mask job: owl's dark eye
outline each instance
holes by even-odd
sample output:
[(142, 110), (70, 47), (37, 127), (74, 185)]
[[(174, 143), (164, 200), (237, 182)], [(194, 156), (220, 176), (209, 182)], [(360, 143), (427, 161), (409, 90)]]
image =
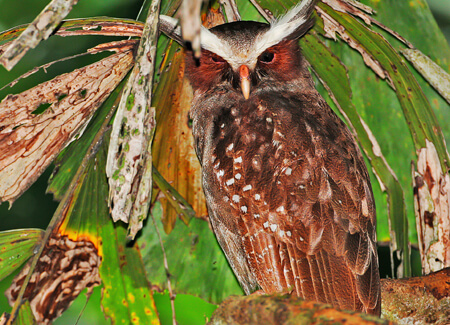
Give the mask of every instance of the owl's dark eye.
[(264, 63), (268, 63), (272, 62), (274, 58), (274, 54), (273, 52), (265, 51), (259, 57), (259, 61)]
[(211, 58), (213, 62), (218, 63), (225, 63), (225, 60), (221, 57), (217, 55), (213, 54), (212, 56), (211, 54)]

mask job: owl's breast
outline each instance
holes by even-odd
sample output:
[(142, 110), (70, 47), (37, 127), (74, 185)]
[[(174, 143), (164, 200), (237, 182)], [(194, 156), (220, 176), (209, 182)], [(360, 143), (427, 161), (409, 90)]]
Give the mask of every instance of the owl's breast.
[[(296, 112), (300, 107), (293, 109), (286, 108), (287, 102), (282, 106), (271, 106), (261, 99), (240, 101), (235, 105), (223, 106), (213, 116), (209, 116), (209, 125), (202, 134), (203, 154), (201, 154), (204, 189), (209, 201), (226, 216), (238, 215), (248, 218), (269, 220), (269, 214), (273, 211), (289, 213), (289, 209), (299, 211), (302, 207), (294, 201), (311, 177), (311, 170), (318, 169), (319, 163), (313, 159), (311, 148), (311, 136), (307, 135), (307, 126)], [(276, 224), (274, 219), (272, 222), (265, 225)]]
[(214, 205), (221, 218), (230, 218), (237, 216), (248, 224), (258, 224), (276, 232), (281, 236), (287, 237), (285, 229), (292, 229), (291, 225), (300, 222), (302, 226), (295, 226), (300, 231), (303, 226), (307, 226), (318, 216), (311, 211), (322, 205), (343, 210), (350, 221), (341, 226), (352, 231), (360, 228), (359, 219), (361, 212), (368, 218), (374, 218), (372, 193), (362, 157), (352, 136), (345, 125), (331, 110), (321, 97), (314, 101), (309, 98), (288, 98), (271, 94), (269, 96), (250, 99), (246, 101), (225, 102), (204, 115), (201, 132), (194, 132), (198, 137), (200, 147), (204, 190), (210, 205)]

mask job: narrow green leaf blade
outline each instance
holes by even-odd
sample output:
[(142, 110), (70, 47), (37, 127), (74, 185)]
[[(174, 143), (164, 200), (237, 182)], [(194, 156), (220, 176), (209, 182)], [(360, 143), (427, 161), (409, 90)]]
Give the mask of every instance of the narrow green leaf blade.
[(13, 230), (0, 232), (0, 280), (3, 279), (23, 264), (27, 259), (33, 255), (33, 249), (36, 243), (42, 238), (44, 231), (39, 229), (19, 229), (17, 230)]
[(16, 319), (13, 324), (16, 325), (29, 325), (36, 324), (36, 321), (32, 313), (32, 311), (30, 305), (28, 301), (25, 301), (20, 308), (18, 315)]
[(150, 286), (145, 273), (141, 256), (138, 247), (135, 245), (127, 248), (126, 241), (127, 230), (121, 225), (115, 226), (110, 224), (102, 228), (103, 252), (104, 256), (100, 270), (100, 274), (102, 278), (104, 287), (103, 292), (102, 304), (105, 315), (110, 318), (114, 324), (159, 324), (159, 321)]
[(426, 147), (426, 138), (434, 144), (439, 155), (442, 168), (446, 171), (450, 166), (450, 161), (442, 131), (428, 100), (425, 96), (417, 81), (400, 56), (382, 35), (371, 30), (362, 24), (350, 15), (332, 10), (331, 8), (321, 2), (319, 6), (329, 15), (344, 27), (349, 36), (359, 44), (374, 58), (379, 62), (388, 75), (396, 92), (396, 94), (401, 106), (417, 151), (418, 149)]
[(101, 241), (100, 250), (102, 257), (102, 261), (99, 272), (103, 285), (103, 291), (102, 304), (105, 315), (110, 318), (114, 324), (159, 324), (159, 320), (154, 303), (152, 291), (148, 282), (139, 250), (137, 245), (127, 245), (127, 231), (121, 223), (114, 224), (109, 215), (109, 210), (106, 199), (109, 191), (105, 173), (107, 143), (104, 143), (96, 158), (96, 168), (91, 169), (86, 181), (92, 191), (88, 202), (98, 211), (101, 226), (98, 230)]
[[(177, 223), (169, 236), (164, 232), (162, 224), (157, 222), (167, 256), (167, 260), (173, 289), (175, 293), (184, 293), (194, 295), (213, 303), (219, 303), (228, 296), (233, 294), (237, 295), (244, 294), (236, 279), (207, 222), (201, 219), (193, 218), (187, 227), (184, 223)], [(151, 277), (152, 284), (167, 290), (167, 280), (163, 256), (160, 243), (153, 224), (149, 222), (143, 230), (143, 235), (138, 240), (147, 272)], [(162, 215), (161, 205), (157, 202), (152, 210), (153, 215), (156, 220), (160, 220)]]
[[(385, 1), (373, 0), (364, 0), (363, 2), (371, 6), (376, 12), (375, 18), (382, 23), (389, 26), (411, 42), (416, 48), (429, 57), (447, 72), (450, 72), (450, 45), (438, 25), (428, 5), (426, 0), (402, 1), (391, 1), (387, 6)], [(448, 104), (426, 80), (421, 78), (418, 72), (412, 71), (434, 110), (437, 117), (438, 121), (446, 121), (450, 120), (450, 110)], [(450, 123), (440, 123), (447, 142), (450, 142)], [(402, 50), (404, 45), (391, 40), (390, 35), (383, 33), (391, 44), (398, 50)], [(449, 1), (433, 0), (433, 2), (449, 7)]]

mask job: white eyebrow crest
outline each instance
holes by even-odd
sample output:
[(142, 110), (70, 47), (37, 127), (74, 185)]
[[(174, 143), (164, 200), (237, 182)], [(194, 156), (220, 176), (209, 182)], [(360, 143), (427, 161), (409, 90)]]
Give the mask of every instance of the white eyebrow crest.
[(201, 32), (201, 48), (205, 49), (218, 55), (227, 61), (229, 61), (230, 56), (233, 52), (231, 48), (227, 42), (219, 38), (214, 34), (202, 25)]
[(256, 52), (261, 53), (270, 47), (277, 44), (282, 40), (297, 30), (301, 26), (307, 22), (312, 12), (316, 0), (305, 0), (295, 6), (279, 19), (271, 23), (270, 29), (266, 33), (259, 35), (255, 41), (255, 45), (259, 46), (255, 50)]

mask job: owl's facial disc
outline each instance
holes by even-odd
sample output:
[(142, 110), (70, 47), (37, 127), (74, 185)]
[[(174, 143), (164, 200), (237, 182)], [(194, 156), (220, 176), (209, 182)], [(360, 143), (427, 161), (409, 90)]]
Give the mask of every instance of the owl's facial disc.
[[(201, 39), (202, 57), (197, 61), (189, 57), (192, 53), (188, 54), (186, 58), (186, 67), (187, 75), (194, 90), (204, 92), (219, 87), (232, 87), (236, 92), (241, 92), (244, 98), (248, 99), (252, 93), (267, 87), (272, 88), (278, 85), (276, 81), (291, 81), (302, 76), (299, 72), (301, 57), (297, 40), (313, 25), (313, 21), (310, 17), (316, 0), (304, 0), (280, 19), (267, 24), (258, 22), (242, 21), (227, 23), (207, 30), (204, 26), (201, 30)], [(166, 20), (169, 24), (171, 19), (162, 19), (163, 25)], [(173, 29), (177, 35), (177, 28)]]

